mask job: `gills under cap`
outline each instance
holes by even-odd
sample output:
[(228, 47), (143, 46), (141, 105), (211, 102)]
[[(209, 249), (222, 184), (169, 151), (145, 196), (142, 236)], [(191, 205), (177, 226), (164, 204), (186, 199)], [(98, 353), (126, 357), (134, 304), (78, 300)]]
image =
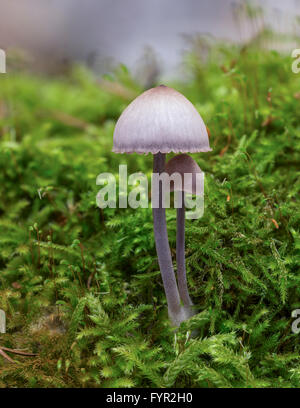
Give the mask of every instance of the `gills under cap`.
[(164, 153), (169, 153), (206, 152), (211, 151), (206, 127), (200, 115), (191, 102), (180, 93), (172, 88), (161, 85), (160, 86), (147, 90), (131, 102), (129, 106), (124, 110), (115, 127), (113, 139), (113, 151), (116, 153), (150, 153), (155, 154), (159, 152)]

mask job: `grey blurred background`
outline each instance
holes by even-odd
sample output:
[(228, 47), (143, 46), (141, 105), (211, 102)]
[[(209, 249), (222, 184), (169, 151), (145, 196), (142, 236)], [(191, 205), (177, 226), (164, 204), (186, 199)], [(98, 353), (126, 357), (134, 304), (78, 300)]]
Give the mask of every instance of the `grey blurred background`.
[(0, 47), (7, 51), (11, 49), (22, 49), (32, 67), (50, 72), (58, 69), (71, 61), (83, 61), (100, 73), (108, 71), (117, 63), (124, 63), (138, 75), (139, 66), (147, 65), (150, 60), (154, 60), (162, 75), (176, 75), (185, 49), (189, 46), (196, 34), (207, 34), (227, 41), (242, 42), (247, 41), (264, 26), (272, 26), (275, 31), (290, 32), (297, 30), (295, 18), (300, 11), (300, 0), (279, 0), (249, 1), (255, 5), (261, 5), (266, 13), (252, 24), (241, 18), (237, 24), (237, 16), (242, 0), (235, 1), (227, 0), (83, 0), (0, 0)]

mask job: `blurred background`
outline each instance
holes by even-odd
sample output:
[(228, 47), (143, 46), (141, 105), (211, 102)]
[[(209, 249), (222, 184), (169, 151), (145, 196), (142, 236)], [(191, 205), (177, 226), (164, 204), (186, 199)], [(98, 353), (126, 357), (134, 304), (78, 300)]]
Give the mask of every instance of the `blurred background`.
[(153, 0), (149, 1), (133, 0), (47, 0), (0, 0), (0, 47), (7, 51), (8, 57), (18, 52), (18, 57), (32, 69), (52, 73), (62, 72), (74, 61), (84, 62), (96, 72), (102, 74), (111, 71), (117, 64), (122, 63), (129, 67), (140, 81), (149, 82), (148, 77), (161, 76), (175, 77), (181, 74), (181, 66), (186, 49), (197, 46), (200, 37), (214, 38), (228, 42), (248, 42), (271, 30), (287, 36), (284, 44), (273, 39), (264, 45), (290, 52), (298, 42), (293, 40), (295, 35), (299, 35), (299, 26), (300, 0), (276, 0), (252, 1), (212, 0), (208, 1), (190, 0)]
[[(300, 0), (231, 1), (223, 0), (0, 0), (0, 47), (7, 53), (7, 74), (0, 74), (0, 308), (7, 313), (7, 331), (5, 340), (0, 339), (0, 348), (20, 349), (39, 354), (14, 356), (19, 364), (11, 364), (0, 355), (0, 387), (169, 387), (300, 388), (300, 336), (291, 332), (291, 311), (300, 308), (300, 211), (300, 73), (292, 72), (292, 49), (300, 49)], [(212, 152), (192, 154), (205, 175), (205, 212), (202, 218), (186, 223), (186, 259), (191, 296), (200, 313), (192, 323), (179, 330), (174, 343), (174, 331), (167, 323), (166, 301), (156, 258), (151, 209), (98, 208), (95, 200), (101, 186), (95, 185), (99, 173), (112, 173), (118, 178), (120, 164), (128, 165), (128, 174), (141, 172), (151, 179), (153, 155), (112, 153), (114, 125), (128, 104), (146, 89), (162, 83), (174, 88), (186, 96), (200, 113), (208, 130)], [(167, 211), (169, 240), (175, 262), (176, 234), (176, 212), (172, 208)], [(199, 335), (189, 342), (186, 331), (196, 329)]]

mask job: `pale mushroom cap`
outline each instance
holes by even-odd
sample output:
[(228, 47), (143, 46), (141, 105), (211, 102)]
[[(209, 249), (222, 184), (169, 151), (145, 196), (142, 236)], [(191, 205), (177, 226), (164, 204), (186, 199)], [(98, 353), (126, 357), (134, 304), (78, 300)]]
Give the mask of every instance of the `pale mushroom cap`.
[(160, 86), (147, 90), (131, 102), (129, 106), (124, 110), (115, 127), (113, 139), (113, 151), (117, 153), (150, 153), (155, 154), (159, 152), (163, 153), (206, 152), (211, 151), (206, 127), (200, 115), (191, 102), (180, 93), (173, 89), (162, 85)]
[[(165, 168), (165, 172), (169, 174), (170, 176), (175, 173), (179, 173), (182, 178), (182, 188), (177, 189), (173, 182), (171, 182), (170, 187), (170, 191), (183, 191), (187, 193), (192, 194), (203, 195), (204, 189), (203, 176), (198, 178), (197, 178), (196, 174), (204, 174), (196, 162), (190, 156), (186, 154), (181, 154), (174, 157), (167, 162)], [(185, 177), (185, 174), (192, 174), (192, 177)]]

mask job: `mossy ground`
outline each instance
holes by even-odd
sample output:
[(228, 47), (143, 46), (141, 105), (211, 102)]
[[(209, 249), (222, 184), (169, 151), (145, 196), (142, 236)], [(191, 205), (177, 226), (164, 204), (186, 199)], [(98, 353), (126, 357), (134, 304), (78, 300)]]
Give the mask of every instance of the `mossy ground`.
[[(0, 346), (25, 349), (38, 354), (34, 357), (13, 356), (14, 365), (0, 356), (0, 386), (5, 387), (167, 387), (300, 387), (300, 335), (291, 333), (292, 311), (300, 307), (300, 213), (299, 209), (300, 125), (300, 77), (291, 72), (291, 59), (274, 52), (251, 47), (216, 46), (212, 47), (205, 63), (191, 53), (188, 59), (189, 81), (165, 83), (175, 87), (194, 103), (210, 129), (212, 152), (192, 155), (205, 173), (205, 212), (203, 218), (187, 222), (186, 252), (189, 287), (199, 313), (181, 327), (175, 335), (168, 322), (165, 297), (154, 246), (151, 209), (99, 209), (96, 205), (96, 176), (104, 171), (118, 175), (119, 164), (127, 164), (129, 174), (138, 171), (151, 175), (152, 156), (118, 155), (111, 152), (113, 129), (119, 115), (131, 100), (142, 91), (123, 66), (111, 78), (99, 85), (93, 75), (79, 67), (64, 78), (44, 78), (17, 72), (0, 77), (0, 306), (7, 314), (7, 334), (0, 335)], [(167, 211), (170, 243), (174, 253), (176, 228), (175, 209)], [(187, 332), (196, 329), (198, 337), (188, 338)]]

